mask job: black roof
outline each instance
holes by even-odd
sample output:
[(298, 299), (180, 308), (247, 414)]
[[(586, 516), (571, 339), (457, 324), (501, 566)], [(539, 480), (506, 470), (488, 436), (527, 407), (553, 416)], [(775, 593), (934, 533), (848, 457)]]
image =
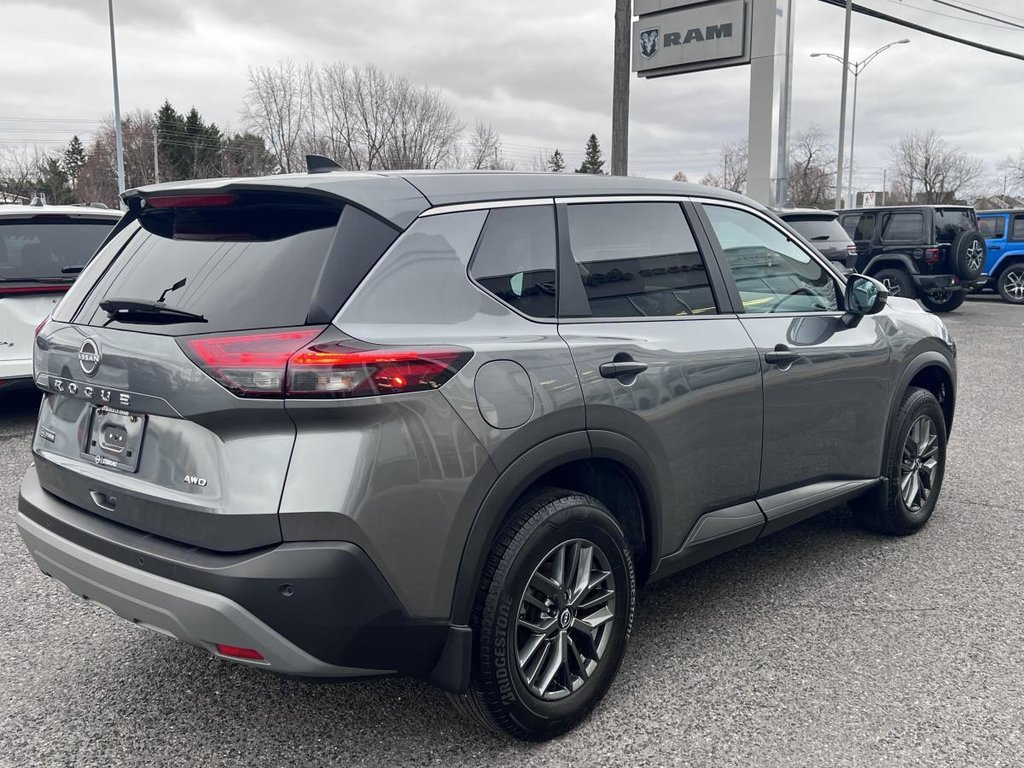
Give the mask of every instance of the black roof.
[(181, 181), (142, 187), (124, 192), (125, 199), (174, 191), (212, 191), (243, 187), (258, 189), (303, 188), (337, 196), (377, 214), (403, 228), (423, 211), (431, 207), (508, 199), (585, 196), (650, 195), (690, 195), (745, 202), (749, 205), (761, 206), (735, 193), (700, 185), (665, 180), (569, 173), (527, 173), (484, 171), (385, 171), (381, 172), (337, 172)]

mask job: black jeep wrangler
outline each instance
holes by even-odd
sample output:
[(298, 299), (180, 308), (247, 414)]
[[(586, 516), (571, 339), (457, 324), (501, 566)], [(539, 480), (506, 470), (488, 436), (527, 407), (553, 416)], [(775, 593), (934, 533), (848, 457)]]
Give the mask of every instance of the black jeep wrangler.
[(857, 246), (856, 272), (872, 276), (885, 284), (891, 295), (918, 299), (932, 312), (950, 312), (962, 304), (968, 290), (984, 284), (981, 275), (986, 253), (986, 242), (979, 233), (975, 210), (967, 206), (937, 205), (915, 205), (841, 210), (838, 220)]

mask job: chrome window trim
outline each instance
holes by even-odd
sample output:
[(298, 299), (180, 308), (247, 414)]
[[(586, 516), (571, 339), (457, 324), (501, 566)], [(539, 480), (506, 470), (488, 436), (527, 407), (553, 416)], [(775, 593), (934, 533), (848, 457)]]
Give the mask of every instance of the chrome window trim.
[(483, 201), (459, 204), (443, 205), (426, 209), (416, 218), (422, 218), (450, 213), (485, 210), (497, 208), (525, 207), (554, 204), (554, 198), (550, 197), (539, 198)]

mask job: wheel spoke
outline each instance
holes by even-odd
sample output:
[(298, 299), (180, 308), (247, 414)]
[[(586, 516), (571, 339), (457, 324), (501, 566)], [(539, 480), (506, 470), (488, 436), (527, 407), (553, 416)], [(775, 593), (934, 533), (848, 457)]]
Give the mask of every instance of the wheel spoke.
[(549, 658), (544, 671), (537, 685), (542, 695), (548, 692), (550, 685), (562, 664), (565, 657), (565, 632), (560, 632), (550, 643), (551, 653), (548, 654)]
[(537, 571), (533, 575), (530, 581), (529, 586), (541, 592), (548, 597), (554, 600), (559, 594), (559, 586), (553, 580)]
[(536, 652), (545, 642), (545, 635), (538, 634), (530, 637), (526, 642), (519, 650), (517, 654), (519, 665), (521, 669), (526, 665)]
[(589, 634), (593, 634), (600, 626), (612, 619), (614, 615), (607, 605), (585, 617), (577, 617), (574, 623), (574, 628), (580, 628)]
[(532, 663), (522, 669), (524, 677), (528, 685), (532, 685), (545, 661), (551, 653), (552, 643), (549, 638), (542, 643), (542, 652), (536, 657)]
[(567, 637), (567, 643), (570, 653), (578, 672), (578, 676), (583, 683), (590, 677), (587, 669), (588, 662), (584, 658), (572, 637)]
[(578, 610), (582, 612), (590, 611), (603, 605), (610, 601), (614, 597), (614, 593), (610, 591), (604, 591), (578, 604)]
[(524, 618), (518, 618), (518, 626), (523, 628), (534, 634), (545, 635), (551, 631), (557, 624), (557, 617), (552, 617), (541, 623), (536, 623)]
[(589, 546), (581, 546), (579, 549), (579, 555), (574, 576), (574, 583), (572, 587), (572, 594), (570, 602), (574, 602), (583, 596), (589, 589), (593, 558), (593, 548)]
[(552, 559), (552, 575), (551, 579), (560, 591), (565, 585), (565, 572), (566, 546), (562, 546), (557, 549)]

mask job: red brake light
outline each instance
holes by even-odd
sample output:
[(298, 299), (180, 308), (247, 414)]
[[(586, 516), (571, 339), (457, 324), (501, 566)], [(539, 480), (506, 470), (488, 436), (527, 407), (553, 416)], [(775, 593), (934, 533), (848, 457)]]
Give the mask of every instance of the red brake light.
[(181, 341), (183, 348), (192, 359), (225, 387), (241, 396), (260, 397), (356, 397), (418, 391), (440, 387), (454, 375), (473, 354), (470, 350), (458, 347), (417, 347), (401, 349), (355, 346), (350, 343), (325, 340), (320, 343), (312, 343), (323, 331), (322, 326), (279, 332), (238, 335), (197, 337)]
[(145, 202), (148, 207), (156, 209), (209, 207), (232, 205), (238, 197), (233, 194), (190, 194), (188, 195), (160, 195), (146, 198)]
[(35, 295), (61, 293), (67, 292), (71, 284), (45, 284), (43, 285), (15, 286), (0, 286), (0, 297), (12, 295)]
[(847, 246), (847, 250), (849, 254), (853, 255), (857, 254), (857, 246), (853, 243), (849, 243)]
[(935, 247), (925, 248), (925, 262), (931, 264), (939, 262), (941, 258), (941, 252), (939, 248)]
[(36, 327), (34, 333), (34, 337), (37, 337), (50, 320), (50, 316), (49, 315), (43, 319)]
[(250, 660), (261, 661), (265, 660), (264, 656), (257, 650), (248, 648), (240, 647), (217, 643), (216, 646), (218, 653), (224, 656), (229, 657)]

